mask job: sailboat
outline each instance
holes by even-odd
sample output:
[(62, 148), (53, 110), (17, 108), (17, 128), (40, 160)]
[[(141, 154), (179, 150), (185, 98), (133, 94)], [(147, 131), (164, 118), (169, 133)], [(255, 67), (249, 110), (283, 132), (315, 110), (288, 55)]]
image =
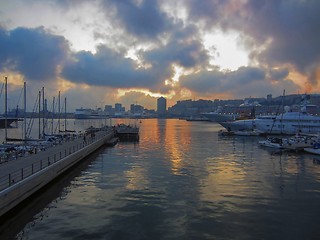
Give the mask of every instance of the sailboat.
[(5, 101), (4, 99), (5, 105), (5, 109), (4, 116), (0, 116), (0, 129), (5, 129), (11, 127), (11, 124), (20, 120), (18, 117), (9, 117), (8, 115), (7, 98), (7, 81), (8, 81), (7, 77), (5, 77), (5, 81), (2, 88), (1, 92), (1, 94), (4, 87), (5, 95)]

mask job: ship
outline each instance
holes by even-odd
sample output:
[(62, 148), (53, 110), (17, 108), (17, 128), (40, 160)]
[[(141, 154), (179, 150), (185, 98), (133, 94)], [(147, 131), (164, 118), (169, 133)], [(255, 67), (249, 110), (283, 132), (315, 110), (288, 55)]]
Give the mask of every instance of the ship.
[(108, 113), (104, 111), (100, 108), (94, 109), (96, 110), (89, 108), (81, 108), (76, 110), (74, 114), (75, 119), (102, 119), (109, 118), (110, 116)]

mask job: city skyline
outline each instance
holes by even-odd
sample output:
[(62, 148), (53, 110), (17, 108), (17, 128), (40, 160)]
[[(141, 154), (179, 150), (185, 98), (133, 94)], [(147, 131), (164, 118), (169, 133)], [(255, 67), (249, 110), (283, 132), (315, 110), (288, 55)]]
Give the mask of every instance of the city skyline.
[(142, 105), (149, 109), (156, 109), (157, 99), (162, 96), (166, 97), (168, 108), (180, 100), (191, 99), (243, 99), (249, 97), (263, 97), (269, 94), (280, 96), (284, 88), (288, 94), (301, 93), (319, 93), (320, 60), (319, 47), (320, 34), (318, 29), (320, 2), (315, 0), (304, 1), (292, 0), (274, 0), (264, 1), (244, 0), (210, 1), (180, 0), (176, 1), (138, 0), (115, 1), (111, 0), (67, 0), (63, 1), (47, 0), (16, 0), (8, 1), (0, 0), (0, 73), (1, 79), (8, 75), (8, 94), (9, 106), (16, 106), (24, 81), (27, 81), (28, 107), (32, 108), (38, 91), (44, 86), (48, 102), (61, 91), (62, 97), (67, 97), (69, 110), (84, 107), (92, 108), (120, 102), (128, 109), (131, 103)]

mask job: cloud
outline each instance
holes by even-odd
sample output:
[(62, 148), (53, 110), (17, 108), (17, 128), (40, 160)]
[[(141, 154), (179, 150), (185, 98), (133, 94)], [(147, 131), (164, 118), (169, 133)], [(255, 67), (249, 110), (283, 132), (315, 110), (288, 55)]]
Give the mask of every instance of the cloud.
[(278, 69), (274, 70), (271, 69), (269, 73), (270, 74), (270, 78), (273, 80), (280, 80), (284, 79), (288, 76), (289, 72), (290, 71), (286, 68), (282, 69)]
[[(280, 92), (284, 89), (295, 92), (300, 88), (287, 78), (300, 76), (309, 78), (309, 82), (315, 85), (319, 79), (320, 59), (320, 33), (318, 29), (320, 6), (320, 2), (316, 0), (213, 0), (209, 1), (187, 0), (178, 0), (174, 2), (167, 0), (97, 0), (93, 1), (83, 0), (79, 1), (61, 0), (46, 4), (39, 0), (29, 0), (28, 4), (19, 0), (5, 4), (0, 17), (0, 25), (10, 26), (11, 30), (0, 29), (0, 70), (18, 72), (27, 79), (38, 81), (45, 81), (63, 78), (74, 83), (83, 83), (94, 88), (129, 89), (146, 89), (154, 93), (170, 94), (174, 91), (178, 92), (177, 86), (182, 86), (182, 91), (208, 96), (214, 94), (229, 93), (230, 97), (254, 95)], [(245, 44), (251, 58), (251, 66), (239, 68), (235, 71), (223, 72), (218, 70), (211, 58), (219, 53), (218, 44), (214, 44), (215, 38), (211, 40), (210, 46), (217, 54), (205, 48), (204, 36), (219, 32), (227, 35), (232, 32), (239, 36), (237, 44)], [(178, 83), (173, 80), (176, 66), (186, 71)], [(36, 10), (40, 13), (36, 18), (29, 13)], [(11, 14), (18, 5), (18, 16)], [(236, 55), (230, 55), (231, 61)], [(300, 87), (305, 83), (300, 80)], [(165, 85), (165, 82), (175, 83)], [(128, 54), (133, 52), (136, 56)]]
[(19, 72), (29, 79), (36, 81), (53, 79), (57, 77), (57, 68), (67, 57), (69, 48), (68, 43), (63, 37), (54, 35), (48, 33), (42, 28), (29, 29), (25, 28), (17, 28), (10, 31), (6, 31), (0, 28), (0, 70), (7, 70)]
[(300, 71), (307, 72), (309, 67), (320, 60), (320, 48), (319, 44), (320, 38), (319, 26), (320, 18), (319, 14), (320, 8), (320, 2), (316, 0), (304, 1), (288, 1), (284, 0), (260, 1), (251, 1), (248, 2), (247, 7), (251, 9), (251, 21), (247, 22), (245, 31), (256, 39), (264, 41), (271, 37), (271, 42), (267, 49), (258, 56), (260, 61), (264, 61), (271, 65), (287, 63), (293, 64)]
[(172, 27), (172, 21), (165, 12), (161, 11), (161, 8), (159, 7), (158, 0), (139, 1), (127, 0), (106, 0), (101, 2), (104, 7), (105, 11), (107, 14), (115, 8), (116, 14), (116, 21), (120, 23), (123, 28), (129, 33), (138, 37), (138, 38), (155, 39), (161, 34), (165, 32)]
[(153, 88), (154, 86), (161, 85), (163, 80), (159, 77), (156, 69), (152, 68), (148, 69), (142, 68), (138, 68), (137, 64), (131, 59), (122, 57), (123, 55), (104, 46), (100, 46), (96, 54), (90, 52), (82, 51), (74, 54), (74, 61), (71, 61), (65, 64), (62, 73), (63, 77), (73, 82), (85, 83), (93, 85), (117, 88)]
[(156, 48), (139, 52), (139, 57), (147, 67), (139, 67), (136, 61), (124, 57), (124, 53), (115, 51), (105, 46), (100, 46), (95, 54), (84, 51), (78, 52), (73, 55), (74, 60), (65, 64), (62, 72), (62, 76), (70, 81), (117, 88), (143, 88), (158, 92), (169, 91), (168, 86), (165, 87), (165, 80), (172, 78), (174, 73), (172, 67), (173, 63), (186, 68), (194, 68), (203, 67), (208, 64), (208, 56), (200, 41), (192, 38), (196, 32), (194, 28), (187, 28), (179, 31), (169, 39), (167, 43)]
[(187, 11), (189, 20), (192, 20), (196, 23), (201, 23), (207, 29), (220, 28), (226, 31), (236, 31), (241, 33), (242, 37), (241, 41), (246, 44), (249, 51), (252, 51), (251, 56), (259, 65), (272, 67), (281, 66), (291, 66), (301, 73), (308, 76), (309, 82), (315, 84), (317, 80), (316, 75), (320, 68), (320, 33), (319, 29), (320, 15), (320, 1), (314, 0), (305, 1), (291, 0), (260, 0), (262, 1), (250, 0), (245, 1), (237, 0), (222, 0), (206, 1), (186, 0), (185, 4)]
[(263, 96), (267, 94), (276, 92), (280, 89), (286, 89), (290, 92), (298, 87), (291, 81), (283, 78), (279, 80), (279, 76), (286, 77), (285, 71), (276, 73), (274, 73), (278, 78), (278, 82), (275, 84), (272, 80), (268, 78), (268, 71), (269, 70), (255, 67), (242, 67), (235, 71), (225, 72), (221, 72), (217, 70), (213, 71), (202, 72), (182, 77), (181, 82), (180, 80), (181, 87), (186, 88), (196, 93), (200, 96), (212, 96), (216, 94), (227, 93), (237, 97), (250, 96)]
[(167, 43), (163, 45), (161, 45), (156, 49), (149, 51), (144, 54), (144, 58), (152, 63), (160, 63), (163, 65), (170, 65), (174, 63), (179, 65), (185, 68), (193, 68), (199, 66), (205, 67), (208, 66), (209, 59), (208, 54), (200, 40), (194, 37), (200, 34), (194, 26), (183, 28), (173, 33)]

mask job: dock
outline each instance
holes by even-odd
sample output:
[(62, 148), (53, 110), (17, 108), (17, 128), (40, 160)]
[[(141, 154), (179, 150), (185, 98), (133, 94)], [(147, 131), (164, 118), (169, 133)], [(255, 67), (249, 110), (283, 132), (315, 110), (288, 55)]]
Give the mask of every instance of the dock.
[(44, 187), (63, 173), (101, 147), (107, 144), (114, 136), (114, 130), (111, 128), (102, 128), (93, 134), (85, 136), (81, 135), (76, 135), (66, 141), (48, 148), (39, 152), (9, 160), (0, 164), (0, 217), (1, 217), (17, 206), (29, 197)]
[(115, 133), (115, 134), (119, 139), (121, 141), (139, 141), (139, 128), (135, 126), (128, 125), (122, 124), (120, 124), (114, 127)]

